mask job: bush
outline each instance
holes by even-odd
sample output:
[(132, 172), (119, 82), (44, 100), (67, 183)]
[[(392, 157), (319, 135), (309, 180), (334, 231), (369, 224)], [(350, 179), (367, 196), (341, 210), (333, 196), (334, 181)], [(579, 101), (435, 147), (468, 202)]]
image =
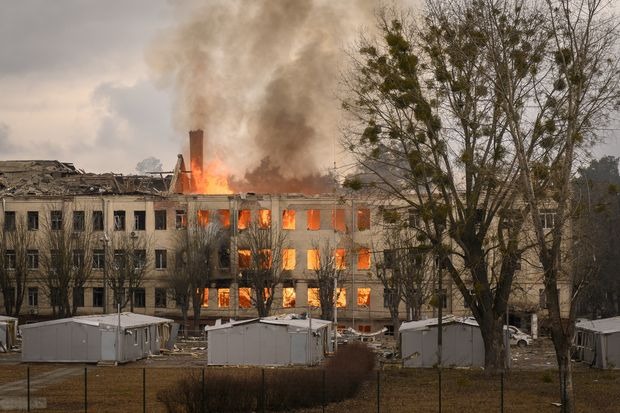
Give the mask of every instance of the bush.
[[(333, 358), (328, 360), (324, 369), (292, 368), (266, 370), (247, 368), (205, 369), (204, 395), (208, 412), (243, 412), (260, 410), (264, 402), (266, 410), (279, 411), (319, 406), (325, 401), (326, 403), (340, 401), (355, 395), (374, 367), (374, 354), (363, 343), (352, 343), (341, 347)], [(157, 397), (169, 413), (200, 413), (203, 395), (202, 372), (194, 372), (179, 381), (172, 387), (158, 392)]]

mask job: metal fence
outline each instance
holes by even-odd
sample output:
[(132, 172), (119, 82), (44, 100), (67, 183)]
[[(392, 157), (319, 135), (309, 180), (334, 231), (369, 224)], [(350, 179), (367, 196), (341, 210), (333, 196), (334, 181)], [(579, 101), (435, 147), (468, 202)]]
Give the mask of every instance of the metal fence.
[[(352, 410), (356, 413), (369, 412), (523, 412), (527, 411), (556, 412), (559, 394), (557, 374), (554, 370), (516, 371), (491, 375), (479, 370), (395, 369), (374, 371), (367, 379), (354, 397), (338, 403), (328, 403), (325, 396), (331, 386), (322, 369), (303, 369), (322, 375), (322, 389), (318, 393), (315, 405), (300, 410), (304, 412), (338, 412)], [(202, 382), (202, 394), (194, 395), (203, 402), (197, 412), (209, 412), (208, 392), (211, 374), (222, 369), (195, 367), (137, 367), (128, 365), (116, 367), (49, 365), (0, 365), (0, 410), (18, 411), (74, 412), (166, 412), (166, 407), (158, 399), (158, 393), (168, 389), (175, 389), (179, 381), (191, 375)], [(576, 412), (620, 412), (620, 371), (583, 370), (575, 373)], [(243, 375), (256, 375), (259, 385), (252, 411), (269, 411), (269, 404), (265, 399), (271, 394), (274, 386), (283, 386), (278, 377), (286, 369), (226, 368), (227, 371)], [(304, 392), (304, 383), (288, 383), (299, 392)], [(248, 388), (230, 389), (241, 397)]]

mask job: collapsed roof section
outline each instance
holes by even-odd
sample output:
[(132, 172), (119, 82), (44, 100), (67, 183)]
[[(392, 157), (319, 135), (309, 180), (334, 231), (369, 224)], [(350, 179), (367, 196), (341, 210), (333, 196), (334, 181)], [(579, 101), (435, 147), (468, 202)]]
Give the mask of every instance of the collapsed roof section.
[(131, 194), (165, 195), (169, 193), (173, 179), (172, 175), (164, 176), (164, 172), (157, 175), (124, 175), (109, 173), (100, 174), (88, 173), (78, 169), (71, 163), (65, 163), (54, 160), (9, 160), (0, 162), (0, 196), (45, 196)]

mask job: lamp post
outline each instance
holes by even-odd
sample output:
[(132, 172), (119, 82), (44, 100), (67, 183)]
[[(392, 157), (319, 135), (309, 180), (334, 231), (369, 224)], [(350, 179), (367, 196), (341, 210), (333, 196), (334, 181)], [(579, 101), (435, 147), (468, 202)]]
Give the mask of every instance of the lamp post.
[(100, 239), (103, 245), (103, 255), (104, 259), (103, 266), (103, 313), (106, 314), (107, 312), (107, 297), (108, 299), (107, 290), (108, 279), (107, 269), (108, 265), (107, 261), (107, 246), (110, 241), (106, 231)]

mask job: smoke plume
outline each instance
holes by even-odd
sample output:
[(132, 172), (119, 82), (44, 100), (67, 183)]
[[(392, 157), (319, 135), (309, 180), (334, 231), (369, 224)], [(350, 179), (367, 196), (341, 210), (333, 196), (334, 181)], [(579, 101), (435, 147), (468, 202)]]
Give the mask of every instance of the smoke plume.
[(322, 182), (333, 182), (324, 176), (333, 161), (334, 141), (338, 140), (340, 118), (337, 88), (341, 73), (347, 60), (344, 50), (356, 39), (362, 26), (372, 26), (374, 1), (368, 0), (265, 0), (259, 1), (217, 0), (178, 3), (176, 25), (159, 34), (146, 58), (158, 82), (174, 91), (174, 123), (185, 143), (188, 130), (201, 129), (205, 131), (205, 160), (219, 158), (235, 177), (233, 188), (267, 187), (270, 192), (286, 191), (284, 183), (301, 182), (323, 176)]

